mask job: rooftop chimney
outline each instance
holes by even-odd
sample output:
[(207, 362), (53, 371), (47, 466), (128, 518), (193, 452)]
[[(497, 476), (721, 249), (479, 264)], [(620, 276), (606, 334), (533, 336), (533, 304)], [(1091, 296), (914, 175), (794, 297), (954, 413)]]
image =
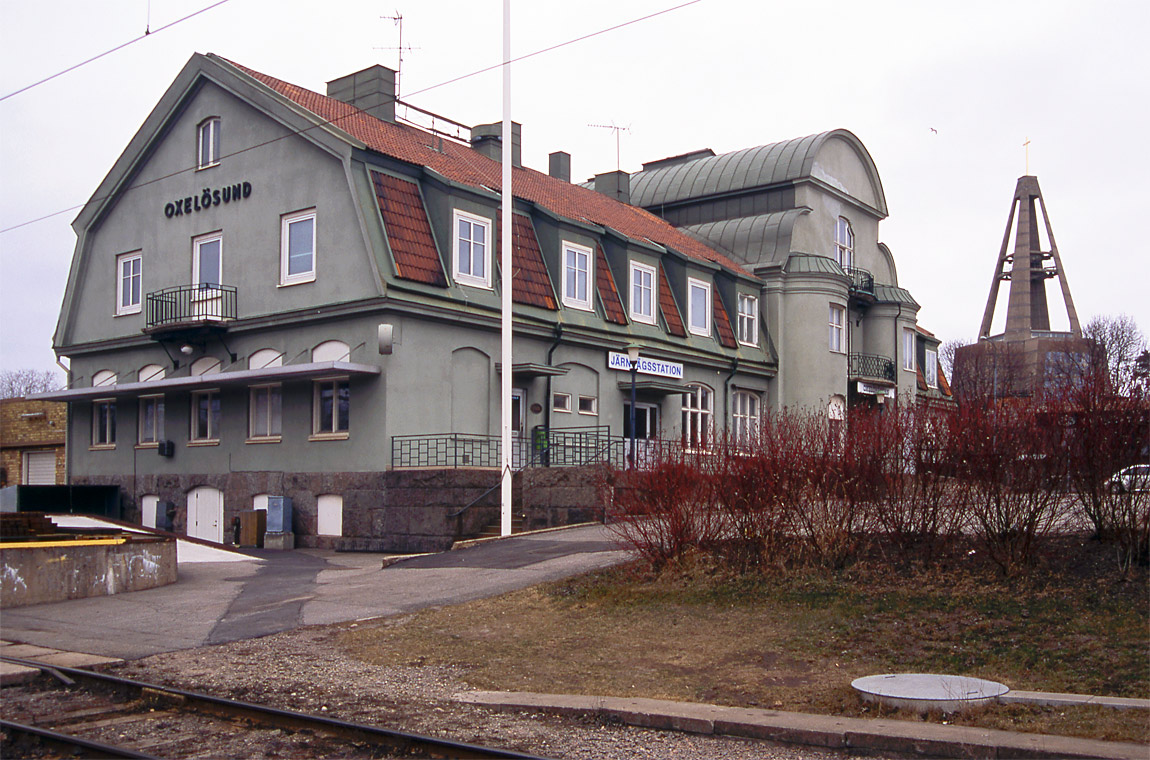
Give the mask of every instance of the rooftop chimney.
[[(502, 122), (497, 122), (492, 124), (477, 125), (471, 129), (471, 145), (473, 149), (490, 158), (497, 161), (502, 161)], [(522, 168), (521, 155), (521, 124), (512, 121), (512, 166)]]
[(629, 185), (630, 175), (626, 172), (618, 170), (616, 171), (599, 174), (594, 177), (594, 189), (599, 192), (623, 203), (630, 203), (630, 194)]
[(549, 175), (566, 182), (571, 182), (571, 157), (569, 153), (560, 151), (549, 154)]
[(356, 107), (379, 119), (395, 123), (395, 71), (380, 65), (375, 65), (366, 69), (331, 81), (327, 83), (327, 95), (331, 97)]

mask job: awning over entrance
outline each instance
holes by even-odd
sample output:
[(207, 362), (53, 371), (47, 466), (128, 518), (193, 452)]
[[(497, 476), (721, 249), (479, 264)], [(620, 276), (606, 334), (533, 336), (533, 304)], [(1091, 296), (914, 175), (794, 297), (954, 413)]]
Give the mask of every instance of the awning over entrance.
[(57, 401), (78, 401), (112, 397), (129, 396), (188, 390), (316, 378), (327, 376), (363, 376), (380, 375), (381, 369), (377, 366), (341, 361), (328, 361), (257, 369), (218, 372), (202, 375), (165, 378), (160, 380), (68, 389), (29, 396), (35, 399)]
[[(538, 363), (528, 362), (522, 363), (516, 363), (512, 365), (512, 371), (513, 377), (532, 378), (543, 376), (558, 376), (567, 374), (570, 368), (564, 367), (556, 367)], [(502, 363), (496, 362), (496, 372), (502, 372)]]
[[(662, 395), (679, 394), (686, 393), (688, 389), (683, 385), (667, 381), (648, 379), (641, 379), (636, 381), (635, 386), (637, 392), (649, 394)], [(618, 384), (619, 389), (629, 393), (631, 388), (631, 384), (630, 380), (620, 380)]]

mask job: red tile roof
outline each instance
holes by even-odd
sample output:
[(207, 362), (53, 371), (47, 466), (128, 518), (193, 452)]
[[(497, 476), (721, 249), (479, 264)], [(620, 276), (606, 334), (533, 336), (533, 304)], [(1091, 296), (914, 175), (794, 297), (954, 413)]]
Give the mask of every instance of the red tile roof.
[(396, 266), (398, 277), (428, 284), (446, 287), (447, 283), (418, 187), (415, 183), (375, 171), (371, 175), (385, 228)]
[(627, 321), (622, 303), (611, 272), (606, 262), (606, 258), (601, 247), (596, 245), (596, 256), (597, 260), (595, 265), (598, 294), (603, 305), (606, 319), (610, 322), (626, 326)]
[[(229, 61), (239, 70), (378, 152), (409, 163), (428, 167), (453, 181), (498, 192), (501, 188), (502, 170), (500, 163), (453, 141), (440, 139), (412, 126), (382, 121), (348, 104), (274, 78)], [(618, 202), (598, 192), (554, 178), (530, 168), (513, 168), (513, 191), (515, 196), (538, 204), (563, 217), (586, 221), (614, 229), (633, 239), (652, 241), (694, 258), (715, 263), (733, 271), (749, 274), (732, 260), (675, 228), (662, 219), (642, 209)]]
[(717, 328), (720, 342), (724, 347), (736, 349), (737, 345), (730, 321), (721, 298), (717, 293), (714, 293), (712, 298), (713, 304), (713, 321)]
[(660, 267), (660, 275), (659, 296), (660, 308), (667, 326), (668, 333), (680, 337), (685, 337), (686, 333), (669, 284), (666, 273), (664, 268)]
[[(553, 289), (544, 264), (541, 251), (532, 224), (528, 218), (519, 214), (513, 214), (512, 266), (512, 301), (519, 303), (558, 311)], [(497, 220), (496, 250), (501, 250), (502, 215), (498, 215)]]

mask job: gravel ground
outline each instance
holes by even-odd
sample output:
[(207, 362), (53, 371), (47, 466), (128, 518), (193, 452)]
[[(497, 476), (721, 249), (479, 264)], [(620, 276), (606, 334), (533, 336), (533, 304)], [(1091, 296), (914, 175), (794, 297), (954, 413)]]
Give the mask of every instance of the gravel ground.
[(375, 667), (346, 657), (334, 643), (342, 625), (306, 628), (258, 639), (157, 655), (125, 664), (117, 672), (127, 677), (288, 709), (329, 715), (335, 718), (559, 758), (617, 759), (646, 758), (720, 758), (738, 760), (821, 758), (845, 758), (849, 755), (812, 747), (650, 730), (586, 719), (580, 720), (522, 712), (505, 712), (457, 703), (452, 695), (471, 688), (455, 669), (424, 667)]

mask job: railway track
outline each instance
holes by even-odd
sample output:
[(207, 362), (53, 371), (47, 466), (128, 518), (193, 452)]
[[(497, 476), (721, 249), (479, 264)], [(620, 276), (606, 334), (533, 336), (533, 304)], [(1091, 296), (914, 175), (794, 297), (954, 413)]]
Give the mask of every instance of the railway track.
[(37, 678), (37, 689), (25, 699), (2, 701), (0, 756), (7, 757), (115, 757), (128, 758), (273, 757), (410, 758), (534, 758), (538, 756), (343, 721), (155, 685), (88, 670), (51, 666), (22, 658), (2, 657), (4, 661), (36, 668), (51, 678)]

